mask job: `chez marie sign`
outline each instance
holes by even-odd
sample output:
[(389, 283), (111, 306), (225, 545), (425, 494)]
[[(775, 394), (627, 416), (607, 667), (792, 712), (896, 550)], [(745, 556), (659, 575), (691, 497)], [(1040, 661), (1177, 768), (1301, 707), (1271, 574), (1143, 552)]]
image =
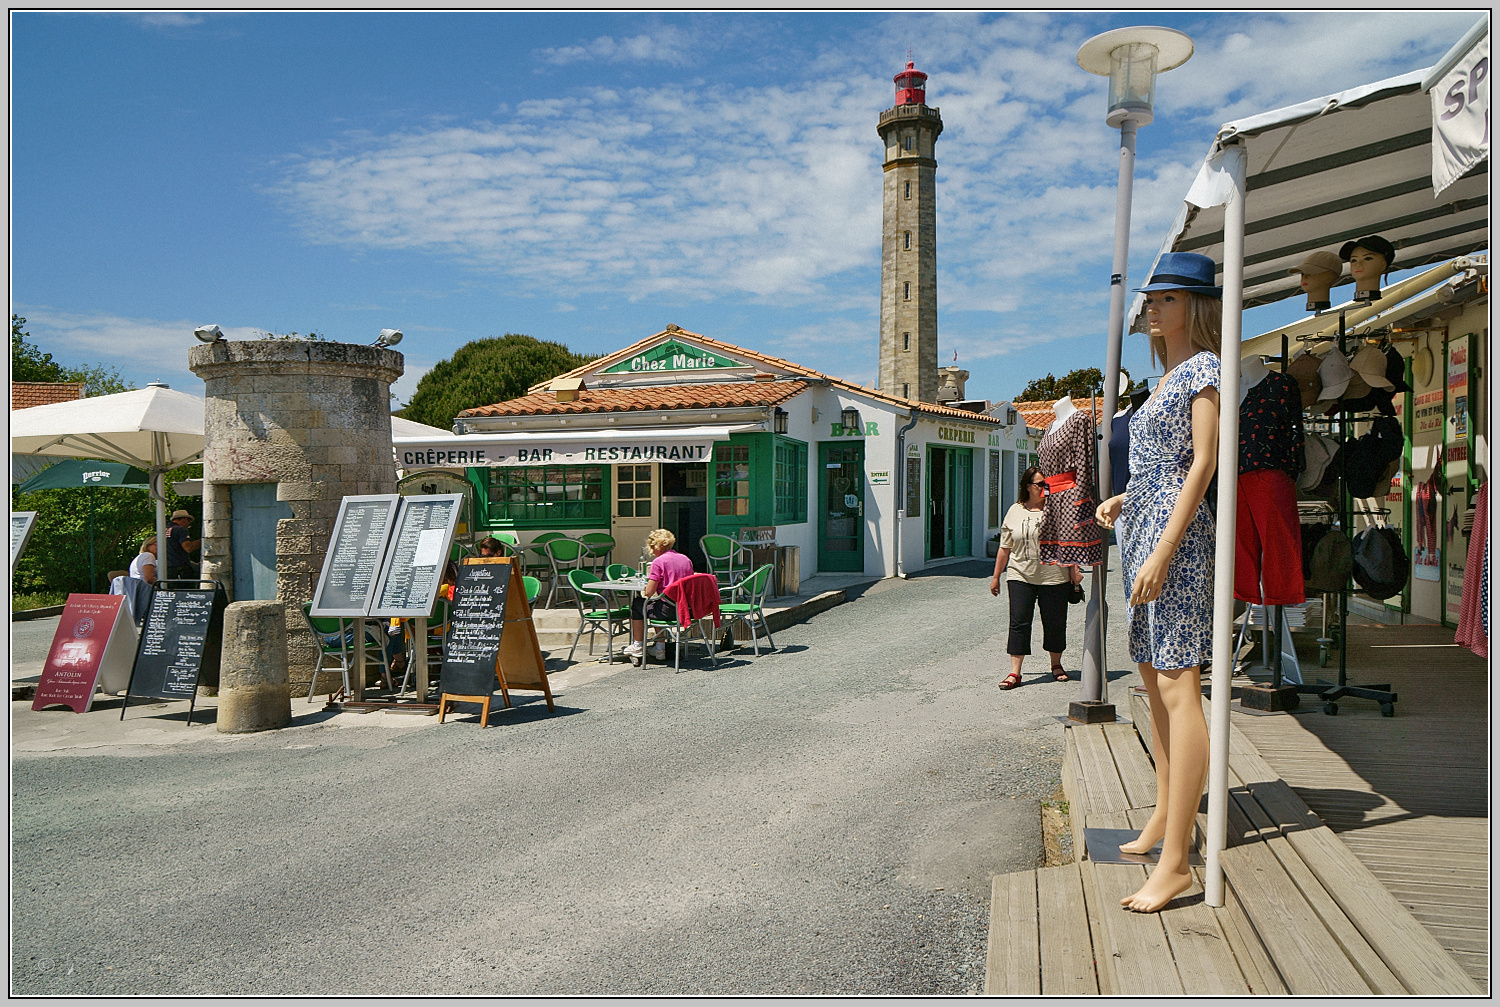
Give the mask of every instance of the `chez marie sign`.
[(641, 353), (621, 361), (604, 370), (604, 374), (619, 374), (740, 368), (746, 365), (727, 356), (673, 339), (668, 340)]

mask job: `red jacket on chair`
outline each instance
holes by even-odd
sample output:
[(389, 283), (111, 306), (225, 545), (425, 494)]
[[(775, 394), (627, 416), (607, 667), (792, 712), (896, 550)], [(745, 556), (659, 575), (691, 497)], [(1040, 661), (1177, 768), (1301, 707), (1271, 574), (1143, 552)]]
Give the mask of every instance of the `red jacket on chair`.
[(680, 627), (687, 627), (696, 619), (712, 617), (715, 627), (721, 622), (719, 585), (717, 580), (712, 574), (693, 574), (674, 583), (661, 594), (676, 605)]

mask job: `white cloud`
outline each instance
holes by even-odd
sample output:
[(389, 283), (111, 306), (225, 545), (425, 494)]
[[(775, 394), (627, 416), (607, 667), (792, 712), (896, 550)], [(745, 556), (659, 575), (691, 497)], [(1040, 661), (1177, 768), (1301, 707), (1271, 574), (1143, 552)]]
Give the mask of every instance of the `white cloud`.
[[(1000, 356), (1016, 346), (1102, 328), (1114, 220), (1118, 135), (1103, 124), (1104, 81), (1079, 70), (1073, 57), (1087, 33), (1081, 22), (1033, 14), (991, 18), (972, 14), (895, 15), (798, 63), (798, 72), (740, 87), (678, 80), (672, 89), (584, 87), (522, 103), (498, 119), (347, 138), (297, 161), (276, 189), (312, 240), (361, 248), (416, 249), (459, 260), (482, 272), (504, 273), (521, 291), (571, 300), (588, 293), (677, 301), (739, 297), (778, 307), (869, 315), (879, 263), (881, 156), (872, 121), (891, 98), (889, 73), (914, 39), (946, 126), (938, 149), (940, 312), (992, 312), (994, 324), (974, 326), (960, 354)], [(1363, 15), (1354, 45), (1329, 45), (1352, 36), (1347, 13), (1204, 15), (1193, 29), (1198, 51), (1186, 65), (1160, 78), (1157, 124), (1144, 130), (1132, 215), (1132, 263), (1144, 269), (1173, 219), (1216, 125), (1235, 116), (1284, 105), (1429, 64), (1474, 20), (1472, 12)], [(661, 28), (627, 38), (606, 37), (540, 54), (548, 63), (641, 61), (666, 52), (684, 60), (723, 50), (701, 29)]]

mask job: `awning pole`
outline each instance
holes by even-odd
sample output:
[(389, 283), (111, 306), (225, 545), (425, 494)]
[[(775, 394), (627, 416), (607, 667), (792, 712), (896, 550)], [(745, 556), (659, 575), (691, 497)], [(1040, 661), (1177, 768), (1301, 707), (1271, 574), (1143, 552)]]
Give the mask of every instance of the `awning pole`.
[(1219, 436), (1217, 469), (1218, 475), (1212, 664), (1210, 698), (1207, 846), (1204, 902), (1213, 908), (1225, 905), (1222, 854), (1227, 841), (1227, 796), (1231, 687), (1233, 660), (1233, 594), (1237, 504), (1238, 441), (1238, 399), (1242, 323), (1245, 215), (1245, 150), (1236, 143), (1225, 149), (1224, 168), (1233, 181), (1233, 190), (1225, 210)]

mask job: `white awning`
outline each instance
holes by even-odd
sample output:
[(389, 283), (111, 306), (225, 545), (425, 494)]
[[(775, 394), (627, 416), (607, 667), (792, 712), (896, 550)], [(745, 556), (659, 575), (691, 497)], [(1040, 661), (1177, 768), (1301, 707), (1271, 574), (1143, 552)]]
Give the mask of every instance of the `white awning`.
[[(1432, 100), (1421, 88), (1426, 71), (1416, 72), (1224, 124), (1160, 253), (1190, 251), (1211, 256), (1223, 269), (1225, 200), (1222, 160), (1225, 143), (1236, 139), (1245, 150), (1247, 200), (1244, 245), (1243, 307), (1248, 308), (1300, 294), (1300, 277), (1289, 273), (1311, 250), (1337, 251), (1344, 242), (1375, 233), (1389, 239), (1397, 249), (1395, 268), (1405, 270), (1488, 248), (1488, 162), (1476, 166), (1437, 198), (1432, 191)], [(1133, 327), (1139, 319), (1142, 301), (1138, 295), (1128, 315)]]
[(560, 431), (521, 431), (505, 433), (393, 438), (399, 468), (406, 469), (434, 467), (487, 467), (668, 462), (708, 462), (714, 442), (727, 440), (732, 433), (762, 431), (760, 423), (731, 426), (704, 426), (665, 428), (637, 428)]

